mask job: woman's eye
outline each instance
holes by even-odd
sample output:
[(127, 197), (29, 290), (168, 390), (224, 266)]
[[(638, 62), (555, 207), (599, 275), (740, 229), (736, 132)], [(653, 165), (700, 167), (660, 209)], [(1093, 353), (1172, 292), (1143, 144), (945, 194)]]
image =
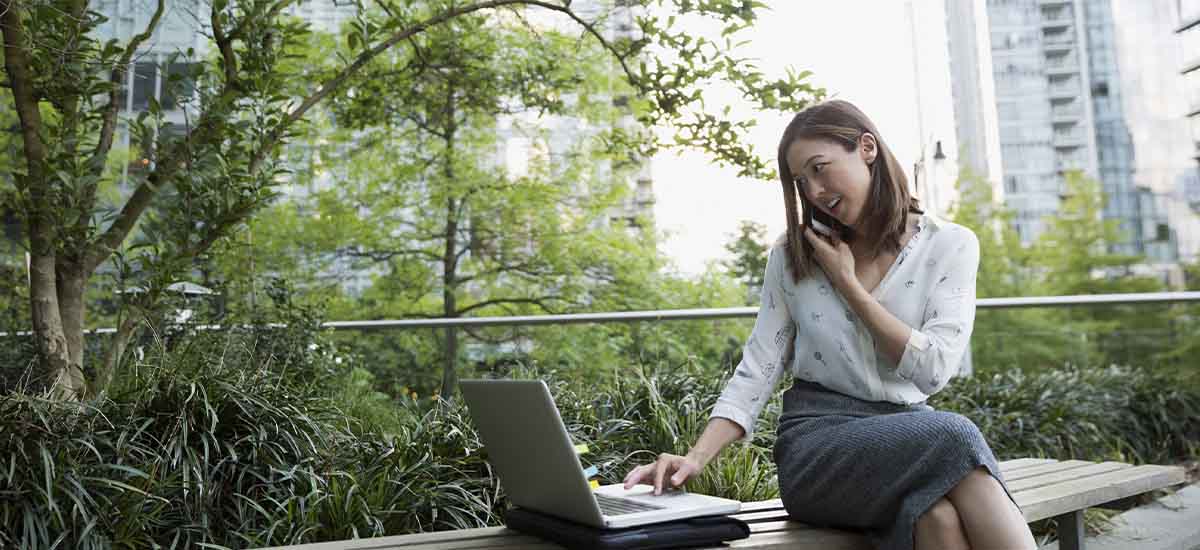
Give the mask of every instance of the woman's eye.
[(814, 173), (820, 173), (822, 168), (826, 163), (816, 163), (818, 164), (814, 164), (813, 169)]

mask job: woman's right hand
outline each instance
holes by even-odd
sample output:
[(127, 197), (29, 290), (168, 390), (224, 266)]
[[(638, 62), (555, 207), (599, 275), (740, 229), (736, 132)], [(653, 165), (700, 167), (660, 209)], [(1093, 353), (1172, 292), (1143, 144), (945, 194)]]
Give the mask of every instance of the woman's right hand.
[(671, 488), (681, 486), (689, 479), (699, 474), (705, 467), (698, 460), (689, 456), (684, 456), (662, 453), (657, 458), (655, 462), (636, 467), (626, 475), (623, 487), (627, 490), (639, 483), (652, 481), (655, 495), (661, 494), (665, 482), (670, 482)]

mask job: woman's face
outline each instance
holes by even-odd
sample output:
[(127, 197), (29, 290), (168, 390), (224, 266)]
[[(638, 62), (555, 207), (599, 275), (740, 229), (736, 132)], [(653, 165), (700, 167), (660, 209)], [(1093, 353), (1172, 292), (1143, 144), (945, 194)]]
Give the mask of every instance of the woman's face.
[(870, 185), (870, 164), (876, 159), (876, 140), (870, 133), (863, 133), (853, 151), (846, 151), (842, 145), (819, 138), (801, 138), (792, 143), (786, 151), (786, 162), (798, 184), (798, 187), (810, 204), (849, 227), (856, 227), (865, 205)]

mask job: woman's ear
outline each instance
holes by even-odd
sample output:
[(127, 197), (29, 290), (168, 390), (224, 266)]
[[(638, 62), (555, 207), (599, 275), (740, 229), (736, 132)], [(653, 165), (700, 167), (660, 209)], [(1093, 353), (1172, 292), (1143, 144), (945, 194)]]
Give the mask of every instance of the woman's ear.
[(864, 132), (859, 139), (859, 152), (865, 163), (869, 165), (873, 163), (878, 153), (878, 148), (876, 139), (870, 132)]

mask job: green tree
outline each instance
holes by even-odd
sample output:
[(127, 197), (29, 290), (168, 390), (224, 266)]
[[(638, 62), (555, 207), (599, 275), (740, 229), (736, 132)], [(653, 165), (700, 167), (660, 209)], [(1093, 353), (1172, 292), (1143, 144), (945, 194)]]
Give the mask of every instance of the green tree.
[[(1166, 286), (1157, 278), (1136, 274), (1132, 267), (1145, 261), (1145, 257), (1109, 253), (1109, 244), (1123, 242), (1118, 220), (1105, 220), (1101, 217), (1106, 200), (1099, 183), (1073, 170), (1065, 176), (1065, 194), (1058, 214), (1047, 218), (1046, 229), (1037, 243), (1037, 263), (1044, 268), (1040, 287), (1046, 295), (1083, 295), (1152, 292), (1164, 290)], [(1153, 354), (1162, 351), (1156, 339), (1169, 332), (1168, 318), (1156, 306), (1108, 306), (1078, 307), (1065, 309), (1066, 325), (1078, 332), (1088, 348), (1097, 351), (1092, 362), (1102, 359), (1111, 363), (1142, 364)]]
[[(952, 213), (952, 219), (976, 231), (982, 250), (978, 289), (980, 298), (1001, 297), (1081, 295), (1158, 291), (1163, 285), (1157, 279), (1132, 274), (1132, 266), (1144, 260), (1139, 257), (1107, 253), (1109, 243), (1119, 242), (1118, 222), (1100, 218), (1105, 200), (1098, 183), (1072, 171), (1065, 176), (1065, 191), (1058, 213), (1047, 218), (1044, 232), (1032, 246), (1023, 247), (1011, 225), (1012, 211), (994, 202), (988, 182), (967, 172), (958, 181), (961, 199)], [(1160, 344), (1151, 339), (1130, 337), (1129, 330), (1166, 333), (1169, 329), (1166, 317), (1149, 308), (1133, 306), (1075, 307), (1060, 308), (1019, 308), (979, 312), (972, 349), (974, 360), (985, 368), (1014, 366), (1036, 369), (1069, 361), (1086, 365), (1100, 362), (1139, 363), (1152, 355)]]
[(746, 288), (746, 305), (752, 305), (758, 302), (758, 294), (762, 287), (770, 245), (766, 240), (766, 226), (751, 220), (743, 220), (739, 225), (739, 231), (730, 237), (724, 248), (733, 257), (722, 262), (722, 264), (734, 278), (741, 282)]
[[(274, 197), (284, 169), (278, 154), (313, 107), (343, 88), (384, 52), (409, 43), (439, 26), (477, 12), (516, 17), (535, 12), (563, 15), (608, 52), (645, 106), (636, 115), (643, 127), (674, 127), (677, 133), (666, 144), (697, 147), (711, 152), (717, 161), (738, 167), (743, 175), (768, 178), (770, 165), (745, 144), (744, 137), (754, 120), (733, 120), (703, 109), (703, 89), (716, 80), (731, 81), (754, 107), (795, 111), (820, 95), (796, 72), (772, 81), (733, 54), (732, 36), (751, 25), (762, 3), (738, 1), (645, 0), (622, 4), (656, 6), (663, 15), (639, 16), (637, 39), (607, 40), (592, 21), (572, 9), (569, 1), (529, 0), (433, 1), (377, 4), (386, 17), (355, 19), (345, 37), (352, 54), (315, 68), (292, 62), (311, 35), (305, 24), (282, 14), (295, 0), (214, 1), (200, 8), (210, 31), (212, 58), (201, 59), (192, 52), (180, 52), (195, 67), (185, 78), (194, 83), (195, 94), (184, 101), (190, 122), (182, 133), (169, 131), (160, 105), (152, 101), (148, 113), (126, 122), (146, 166), (132, 175), (131, 189), (109, 202), (97, 192), (112, 181), (105, 169), (112, 156), (123, 82), (135, 52), (152, 37), (166, 6), (159, 0), (147, 28), (125, 43), (92, 38), (103, 18), (84, 1), (0, 0), (6, 82), (21, 129), (19, 168), (3, 176), (3, 205), (20, 213), (31, 261), (29, 293), (33, 332), (46, 376), (60, 396), (79, 396), (88, 388), (83, 362), (84, 296), (98, 267), (111, 261), (117, 272), (140, 280), (142, 308), (152, 308), (169, 284)], [(137, 315), (124, 316), (91, 389), (101, 390), (138, 324)], [(673, 23), (681, 15), (696, 15), (720, 22), (722, 42), (697, 37)], [(641, 153), (648, 154), (663, 143), (646, 142)]]
[[(1037, 295), (1041, 273), (1035, 261), (1035, 250), (1024, 248), (1011, 224), (1014, 213), (994, 199), (990, 182), (967, 170), (962, 170), (956, 185), (960, 198), (949, 213), (949, 219), (973, 230), (979, 240), (981, 253), (977, 287), (978, 298), (1006, 298)], [(1077, 356), (1078, 348), (1070, 333), (1062, 329), (1062, 311), (1042, 308), (981, 309), (977, 314), (972, 340), (972, 361), (976, 371), (996, 370), (1018, 367), (1036, 369), (1058, 365)]]

